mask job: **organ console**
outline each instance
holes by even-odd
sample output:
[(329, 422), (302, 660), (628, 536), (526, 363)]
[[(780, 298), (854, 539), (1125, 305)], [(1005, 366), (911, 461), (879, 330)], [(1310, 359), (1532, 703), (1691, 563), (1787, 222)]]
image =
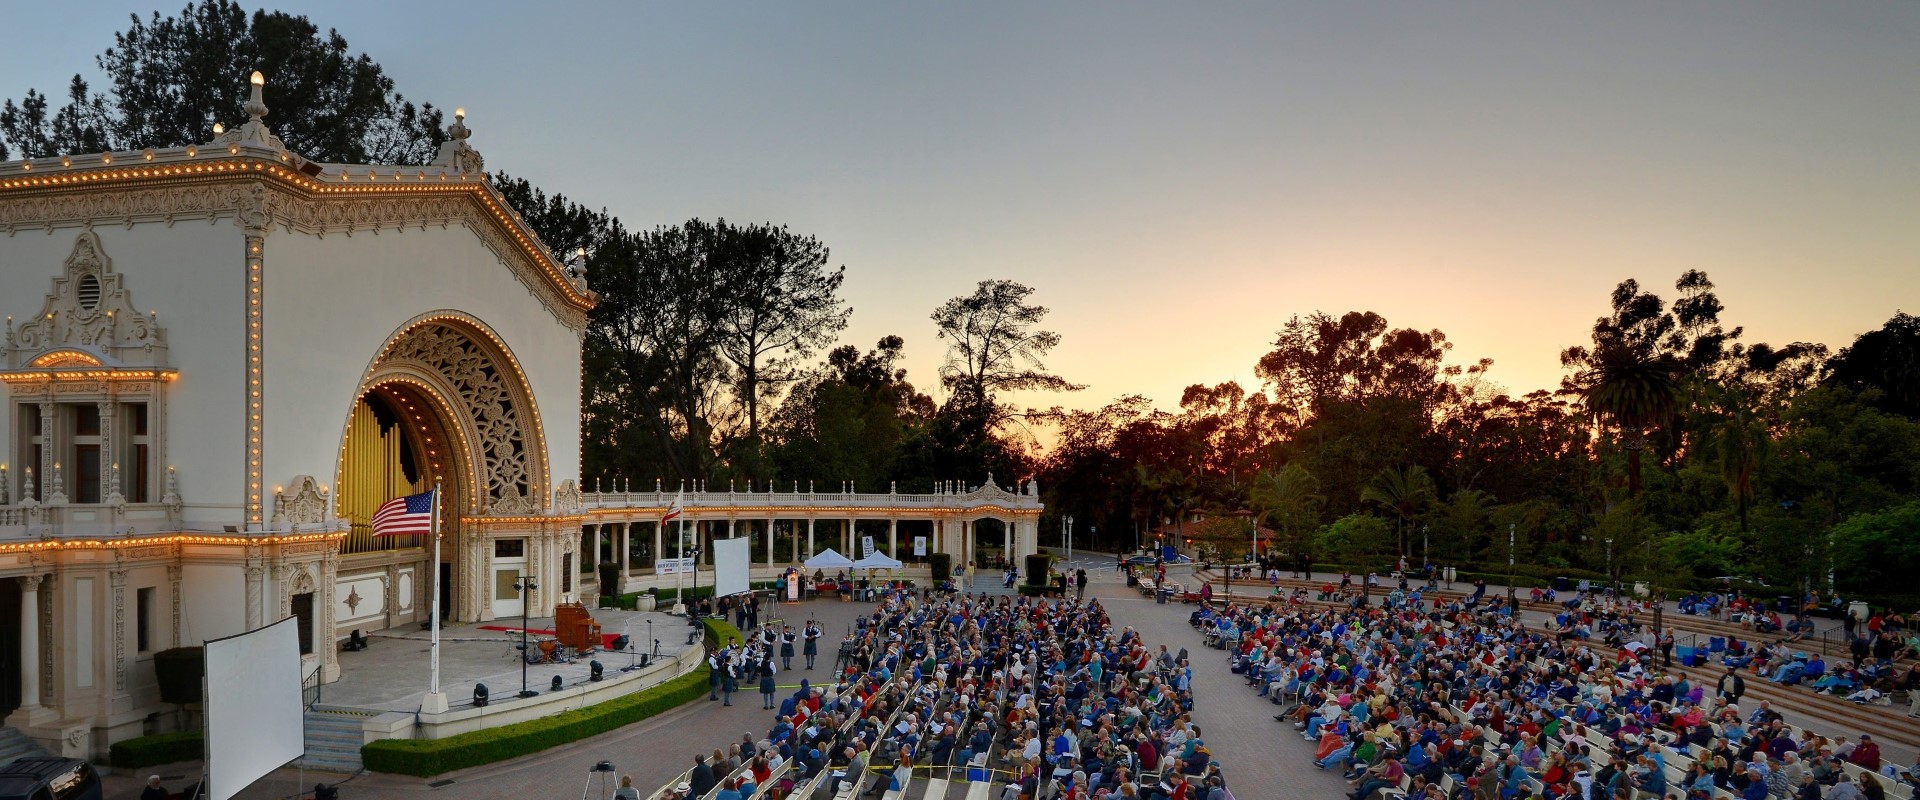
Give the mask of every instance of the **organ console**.
[(584, 605), (577, 603), (561, 603), (556, 606), (555, 615), (555, 633), (559, 642), (581, 653), (599, 649), (602, 642), (600, 625), (593, 618)]

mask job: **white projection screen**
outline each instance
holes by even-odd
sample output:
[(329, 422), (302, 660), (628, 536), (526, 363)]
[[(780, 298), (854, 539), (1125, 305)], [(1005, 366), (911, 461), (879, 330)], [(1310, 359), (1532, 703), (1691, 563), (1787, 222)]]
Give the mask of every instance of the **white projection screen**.
[(715, 569), (715, 597), (722, 597), (749, 591), (750, 541), (745, 536), (731, 539), (714, 539), (712, 543)]
[(270, 772), (304, 755), (304, 720), (302, 710), (302, 678), (296, 617), (289, 617), (279, 622), (235, 636), (205, 642), (208, 774), (209, 800), (227, 800)]

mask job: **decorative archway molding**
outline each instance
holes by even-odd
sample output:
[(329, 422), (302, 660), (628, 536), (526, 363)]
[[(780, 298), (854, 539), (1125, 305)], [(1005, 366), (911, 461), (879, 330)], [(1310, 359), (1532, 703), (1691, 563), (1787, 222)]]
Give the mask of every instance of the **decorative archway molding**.
[[(551, 491), (544, 434), (535, 398), (521, 365), (505, 342), (485, 322), (459, 311), (441, 310), (418, 315), (397, 329), (370, 361), (355, 395), (356, 400), (383, 384), (407, 383), (440, 406), (435, 410), (460, 439), (460, 453), (455, 456), (465, 490), (465, 516), (520, 516), (545, 513)], [(346, 425), (343, 421), (341, 441), (346, 441)]]

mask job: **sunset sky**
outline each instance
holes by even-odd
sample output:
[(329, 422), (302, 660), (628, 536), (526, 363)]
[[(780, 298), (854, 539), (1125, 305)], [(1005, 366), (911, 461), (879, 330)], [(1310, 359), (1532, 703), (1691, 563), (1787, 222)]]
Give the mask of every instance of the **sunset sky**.
[[(1920, 3), (1109, 3), (431, 3), (279, 2), (338, 31), (384, 67), (408, 98), (464, 107), (487, 165), (615, 213), (635, 229), (700, 217), (781, 223), (823, 239), (849, 271), (845, 294), (856, 313), (844, 340), (866, 348), (885, 333), (907, 338), (911, 379), (930, 389), (942, 351), (928, 313), (987, 277), (1031, 284), (1064, 340), (1047, 365), (1090, 388), (1075, 396), (1026, 400), (1092, 407), (1133, 392), (1172, 408), (1186, 384), (1252, 379), (1252, 365), (1290, 314), (1372, 309), (1396, 325), (1445, 330), (1458, 362), (1495, 358), (1493, 380), (1518, 392), (1557, 385), (1559, 349), (1582, 341), (1615, 283), (1629, 276), (1665, 291), (1684, 269), (1707, 270), (1746, 341), (1847, 343), (1897, 312), (1920, 310)], [(57, 94), (148, 5), (75, 1), (10, 7), (10, 47), (0, 51), (0, 94), (18, 99), (30, 86)]]

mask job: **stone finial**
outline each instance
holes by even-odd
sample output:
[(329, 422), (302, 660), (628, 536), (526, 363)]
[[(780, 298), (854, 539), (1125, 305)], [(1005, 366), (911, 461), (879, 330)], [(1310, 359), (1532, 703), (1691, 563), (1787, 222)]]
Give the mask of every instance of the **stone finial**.
[(123, 509), (127, 502), (122, 490), (120, 465), (116, 463), (111, 466), (106, 495), (104, 499), (106, 504), (116, 509)]
[(64, 490), (63, 469), (61, 462), (56, 461), (49, 482), (47, 505), (52, 506), (62, 506), (68, 504), (68, 499)]
[(263, 120), (270, 112), (263, 99), (265, 76), (257, 70), (249, 75), (250, 90), (248, 99), (243, 107), (248, 116), (248, 121), (237, 128), (222, 131), (216, 124), (214, 143), (231, 146), (242, 145), (284, 150), (285, 146), (271, 131)]
[(456, 108), (455, 113), (455, 122), (447, 128), (448, 140), (441, 145), (438, 155), (432, 164), (449, 167), (458, 172), (476, 174), (484, 172), (484, 158), (466, 143), (472, 132), (464, 125), (465, 112), (463, 108)]
[(163, 495), (160, 502), (176, 514), (183, 508), (183, 501), (179, 492), (176, 469), (172, 466), (168, 466)]

